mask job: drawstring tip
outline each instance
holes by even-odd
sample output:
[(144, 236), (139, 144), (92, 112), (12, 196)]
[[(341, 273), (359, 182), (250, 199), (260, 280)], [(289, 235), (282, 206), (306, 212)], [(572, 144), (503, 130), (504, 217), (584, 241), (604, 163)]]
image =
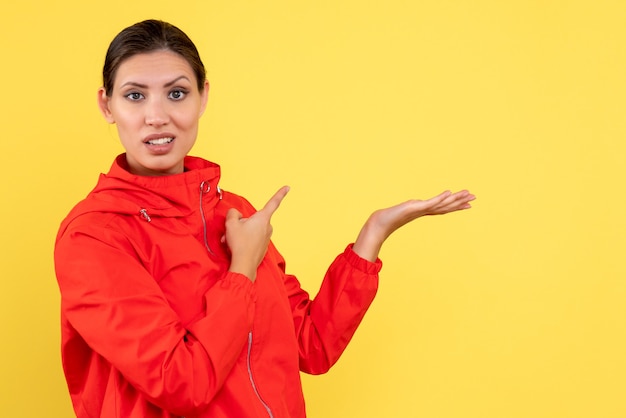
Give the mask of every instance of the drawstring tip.
[(142, 209), (141, 208), (140, 213), (145, 220), (149, 223), (151, 222), (151, 218), (148, 214), (146, 209)]

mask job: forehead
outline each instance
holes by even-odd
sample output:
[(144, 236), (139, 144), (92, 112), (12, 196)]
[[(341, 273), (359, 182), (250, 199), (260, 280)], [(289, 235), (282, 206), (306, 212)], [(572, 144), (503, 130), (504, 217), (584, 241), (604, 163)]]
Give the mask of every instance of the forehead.
[(174, 52), (167, 50), (161, 50), (152, 52), (136, 54), (128, 58), (121, 63), (117, 69), (115, 83), (117, 85), (122, 85), (128, 82), (140, 82), (143, 84), (150, 82), (158, 83), (162, 81), (167, 82), (181, 76), (185, 76), (191, 81), (195, 81), (195, 75), (191, 66), (184, 57)]

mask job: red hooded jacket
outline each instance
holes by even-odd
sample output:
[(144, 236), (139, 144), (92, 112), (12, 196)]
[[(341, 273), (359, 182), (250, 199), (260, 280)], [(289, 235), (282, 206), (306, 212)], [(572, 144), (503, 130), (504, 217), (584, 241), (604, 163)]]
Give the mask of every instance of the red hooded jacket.
[(295, 277), (285, 273), (285, 261), (271, 243), (253, 284), (245, 275), (229, 272), (229, 252), (221, 241), (227, 209), (234, 207), (247, 217), (256, 211), (244, 198), (219, 190), (220, 166), (195, 157), (186, 157), (184, 174), (156, 177), (135, 176), (127, 172), (125, 156), (120, 155), (92, 192), (71, 211), (61, 225), (55, 245), (55, 267), (61, 294), (62, 362), (73, 405), (78, 417), (251, 417), (296, 418), (306, 417), (299, 372), (323, 374), (336, 362), (350, 340), (376, 293), (381, 260), (372, 263), (355, 255), (350, 246), (333, 261), (314, 300), (303, 290)]

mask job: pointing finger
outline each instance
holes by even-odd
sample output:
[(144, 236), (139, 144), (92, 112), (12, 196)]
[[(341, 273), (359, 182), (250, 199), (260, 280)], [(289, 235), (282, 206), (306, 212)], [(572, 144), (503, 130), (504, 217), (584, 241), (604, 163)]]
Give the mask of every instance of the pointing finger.
[(289, 186), (284, 186), (278, 190), (268, 201), (260, 212), (266, 212), (270, 218), (280, 205), (282, 201), (290, 189)]

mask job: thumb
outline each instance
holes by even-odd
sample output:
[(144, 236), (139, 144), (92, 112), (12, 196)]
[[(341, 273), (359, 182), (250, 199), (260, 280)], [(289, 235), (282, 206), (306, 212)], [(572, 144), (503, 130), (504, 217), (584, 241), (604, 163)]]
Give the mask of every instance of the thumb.
[(225, 220), (227, 222), (232, 221), (236, 221), (240, 220), (243, 216), (238, 210), (234, 208), (230, 208), (227, 212)]

